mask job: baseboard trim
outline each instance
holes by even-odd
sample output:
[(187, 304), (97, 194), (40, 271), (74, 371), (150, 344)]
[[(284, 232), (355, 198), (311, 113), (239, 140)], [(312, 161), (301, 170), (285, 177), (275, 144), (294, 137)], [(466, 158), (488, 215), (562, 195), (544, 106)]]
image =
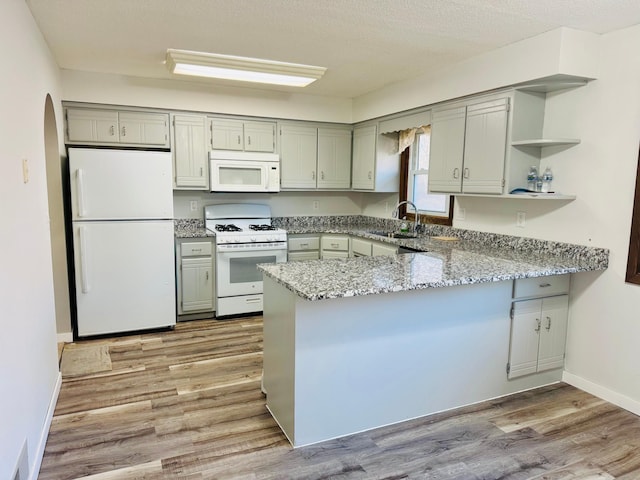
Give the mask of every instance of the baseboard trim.
[(62, 377), (61, 372), (58, 372), (56, 383), (52, 395), (43, 427), (41, 432), (36, 451), (34, 456), (34, 460), (30, 468), (29, 480), (37, 480), (43, 457), (46, 444), (59, 394), (62, 382)]
[(563, 381), (575, 387), (585, 391), (624, 409), (636, 415), (640, 416), (640, 402), (602, 386), (576, 375), (563, 371)]
[(62, 333), (58, 333), (57, 336), (57, 343), (69, 343), (73, 342), (73, 333), (71, 332), (66, 332)]

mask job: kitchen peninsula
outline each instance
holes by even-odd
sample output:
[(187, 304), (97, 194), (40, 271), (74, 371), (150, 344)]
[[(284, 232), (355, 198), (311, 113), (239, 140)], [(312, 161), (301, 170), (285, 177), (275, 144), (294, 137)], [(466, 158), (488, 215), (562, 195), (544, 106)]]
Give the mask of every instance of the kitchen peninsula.
[[(476, 232), (456, 231), (461, 239), (455, 242), (439, 241), (427, 236), (393, 242), (424, 252), (390, 256), (306, 261), (260, 266), (264, 275), (264, 385), (269, 409), (295, 448), (302, 446), (555, 382), (562, 378), (562, 354), (551, 363), (534, 365), (531, 374), (507, 375), (511, 356), (513, 304), (542, 305), (549, 298), (551, 313), (559, 298), (564, 304), (565, 323), (569, 274), (607, 269), (608, 250)], [(553, 330), (549, 312), (548, 321), (536, 330), (535, 335)], [(352, 234), (368, 235), (351, 229)]]

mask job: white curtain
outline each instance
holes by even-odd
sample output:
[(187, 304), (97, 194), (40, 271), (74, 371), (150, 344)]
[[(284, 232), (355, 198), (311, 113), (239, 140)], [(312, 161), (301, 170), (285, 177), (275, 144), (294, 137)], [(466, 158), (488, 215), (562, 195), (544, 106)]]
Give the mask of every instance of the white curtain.
[(419, 132), (426, 133), (426, 134), (430, 133), (430, 125), (426, 125), (415, 128), (411, 128), (399, 132), (399, 137), (398, 154), (402, 153), (405, 149), (413, 143), (415, 139), (415, 135)]

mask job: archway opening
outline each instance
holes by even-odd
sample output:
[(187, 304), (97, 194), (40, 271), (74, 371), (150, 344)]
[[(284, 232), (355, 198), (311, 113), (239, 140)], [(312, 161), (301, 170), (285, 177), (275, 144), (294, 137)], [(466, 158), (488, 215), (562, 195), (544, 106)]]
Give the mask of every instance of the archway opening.
[(63, 194), (63, 170), (62, 157), (59, 149), (58, 132), (54, 106), (51, 98), (48, 94), (45, 101), (44, 118), (44, 138), (48, 201), (49, 220), (55, 306), (56, 328), (59, 342), (72, 341), (72, 337), (67, 252), (67, 245), (65, 233), (65, 224)]

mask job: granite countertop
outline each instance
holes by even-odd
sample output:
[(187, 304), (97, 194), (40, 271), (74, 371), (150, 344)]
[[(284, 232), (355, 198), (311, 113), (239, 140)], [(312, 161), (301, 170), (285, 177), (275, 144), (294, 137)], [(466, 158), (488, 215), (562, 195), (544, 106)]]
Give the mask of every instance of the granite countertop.
[(196, 238), (215, 237), (215, 233), (205, 228), (203, 220), (195, 219), (174, 219), (174, 232), (175, 238), (181, 239), (182, 238)]
[[(608, 265), (608, 250), (577, 245), (455, 229), (448, 227), (435, 227), (432, 235), (422, 234), (414, 239), (397, 239), (371, 234), (370, 230), (379, 230), (376, 226), (354, 226), (301, 227), (288, 229), (288, 233), (329, 233), (353, 235), (418, 250), (422, 252), (385, 256), (301, 261), (282, 264), (263, 264), (259, 266), (263, 273), (303, 298), (309, 300), (317, 300), (462, 285), (599, 270), (605, 270)], [(437, 239), (442, 236), (446, 238), (457, 237), (455, 241)]]
[[(362, 216), (336, 216), (332, 217), (278, 217), (273, 219), (274, 224), (292, 234), (330, 233), (356, 236), (417, 250), (421, 252), (387, 256), (299, 261), (279, 264), (263, 264), (259, 266), (262, 272), (306, 300), (316, 300), (461, 285), (607, 269), (609, 253), (607, 249), (432, 225), (423, 225), (418, 237), (410, 239), (398, 239), (372, 234), (371, 231), (393, 231), (399, 225), (393, 220)], [(196, 238), (215, 237), (215, 233), (204, 228), (204, 221), (195, 219), (174, 219), (176, 238)]]

